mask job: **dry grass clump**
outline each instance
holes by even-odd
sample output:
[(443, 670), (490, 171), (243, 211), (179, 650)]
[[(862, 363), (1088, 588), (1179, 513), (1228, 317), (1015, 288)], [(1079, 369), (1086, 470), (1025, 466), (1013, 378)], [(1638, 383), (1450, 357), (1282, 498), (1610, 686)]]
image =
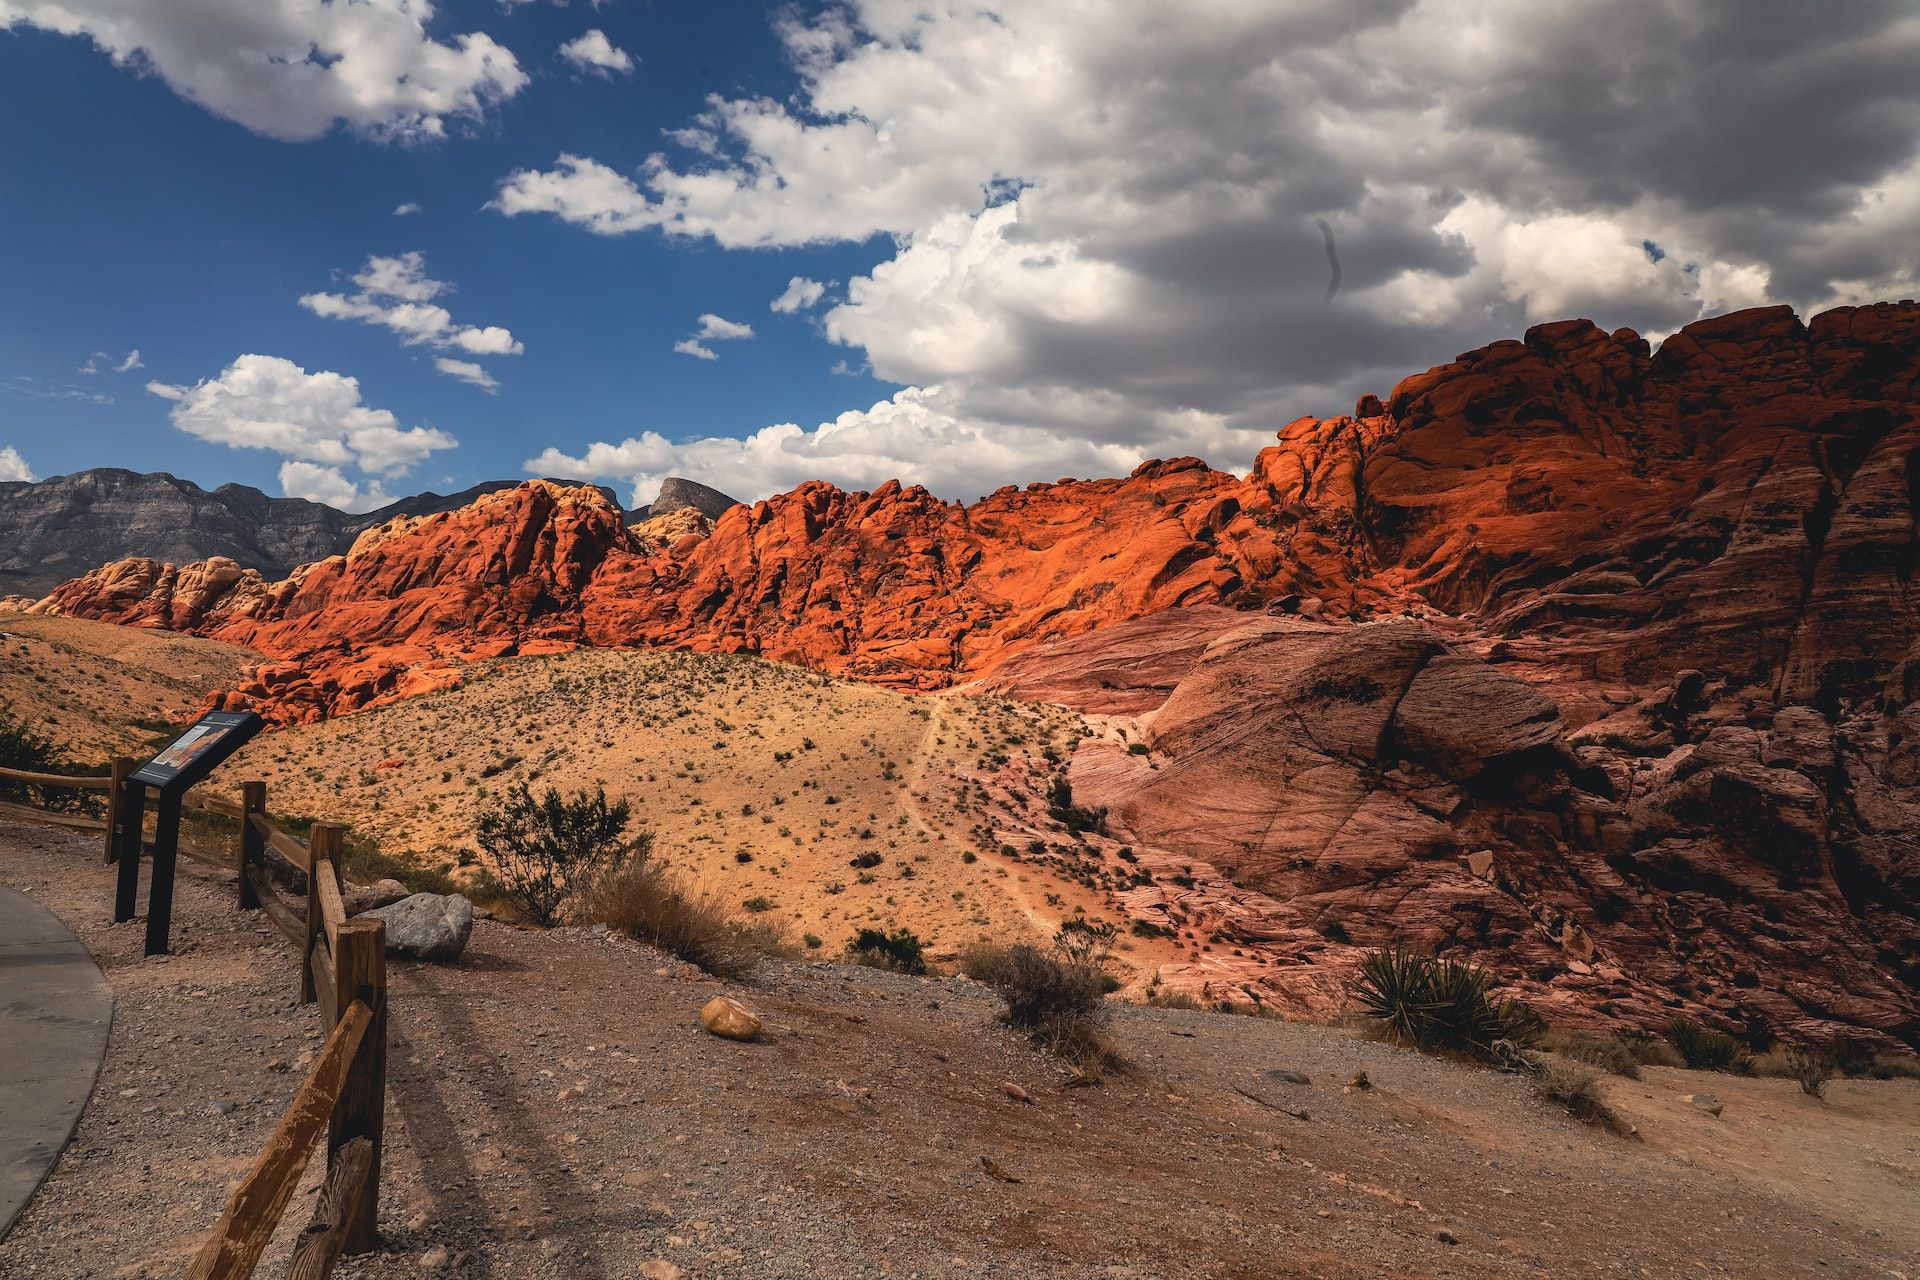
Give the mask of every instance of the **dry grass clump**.
[(700, 890), (651, 858), (640, 857), (597, 877), (580, 896), (579, 911), (585, 918), (655, 946), (722, 978), (742, 979), (769, 958), (797, 954), (785, 940), (783, 927), (771, 920), (744, 922), (734, 918), (718, 895)]
[(1122, 1069), (1125, 1062), (1105, 1038), (1109, 1012), (1105, 998), (1113, 983), (1105, 969), (1115, 932), (1112, 926), (1068, 922), (1046, 949), (1023, 943), (1009, 946), (980, 972), (1006, 1003), (1005, 1022), (1025, 1032), (1034, 1042), (1086, 1072)]
[(1639, 1079), (1641, 1062), (1632, 1046), (1618, 1037), (1561, 1030), (1550, 1030), (1544, 1034), (1539, 1043), (1540, 1048), (1564, 1058), (1613, 1074), (1632, 1079)]
[(1157, 981), (1149, 987), (1145, 997), (1145, 1003), (1153, 1007), (1190, 1011), (1208, 1011), (1208, 1006), (1198, 998), (1187, 992), (1171, 990), (1162, 986)]
[(1537, 1097), (1560, 1106), (1581, 1121), (1609, 1129), (1624, 1136), (1632, 1136), (1635, 1130), (1611, 1109), (1604, 1100), (1599, 1086), (1600, 1072), (1593, 1066), (1580, 1062), (1551, 1059), (1539, 1059), (1534, 1061), (1531, 1082)]

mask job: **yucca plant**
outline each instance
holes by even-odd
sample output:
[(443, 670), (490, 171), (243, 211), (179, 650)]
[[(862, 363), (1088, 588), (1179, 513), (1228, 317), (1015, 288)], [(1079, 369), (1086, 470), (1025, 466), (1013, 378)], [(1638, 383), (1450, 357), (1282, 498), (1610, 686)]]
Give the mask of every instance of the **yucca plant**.
[(1728, 1071), (1736, 1069), (1747, 1057), (1744, 1047), (1731, 1036), (1706, 1028), (1691, 1018), (1676, 1017), (1667, 1024), (1665, 1035), (1688, 1068), (1699, 1070)]
[(1403, 948), (1391, 947), (1366, 952), (1351, 991), (1366, 1013), (1381, 1022), (1390, 1038), (1420, 1049), (1461, 1052), (1491, 1058), (1495, 1042), (1505, 1039), (1522, 1045), (1538, 1038), (1542, 1025), (1532, 1010), (1519, 1001), (1497, 1000), (1490, 995), (1492, 979), (1482, 968), (1468, 961), (1443, 958)]

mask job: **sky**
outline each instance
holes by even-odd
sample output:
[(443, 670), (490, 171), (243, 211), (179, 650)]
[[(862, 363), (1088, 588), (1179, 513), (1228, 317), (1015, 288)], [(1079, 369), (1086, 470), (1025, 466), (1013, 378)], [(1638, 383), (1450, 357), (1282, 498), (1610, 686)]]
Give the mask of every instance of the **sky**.
[(1783, 301), (1808, 314), (1920, 291), (1920, 6), (1904, 0), (1636, 0), (1568, 7), (1523, 0), (873, 0), (806, 5), (740, 0), (0, 0), (0, 481), (118, 465), (366, 509), (403, 494), (531, 474), (602, 481), (644, 503), (665, 475), (685, 475), (751, 500), (814, 478), (869, 490), (892, 477), (965, 501), (1004, 484), (1125, 473), (1147, 458), (1190, 454), (1239, 470), (1293, 417), (1348, 412), (1357, 396), (1536, 322), (1580, 316), (1658, 338), (1703, 315)]

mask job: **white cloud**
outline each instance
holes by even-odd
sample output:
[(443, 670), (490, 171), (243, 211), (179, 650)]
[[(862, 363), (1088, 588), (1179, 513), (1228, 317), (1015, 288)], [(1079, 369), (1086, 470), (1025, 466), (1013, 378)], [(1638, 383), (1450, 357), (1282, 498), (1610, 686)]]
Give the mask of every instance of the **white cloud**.
[(115, 0), (0, 0), (0, 28), (21, 24), (88, 39), (118, 65), (157, 75), (177, 93), (217, 115), (268, 136), (293, 142), (318, 138), (338, 122), (377, 137), (406, 139), (443, 137), (449, 120), (478, 117), (490, 106), (512, 97), (529, 82), (512, 53), (483, 33), (473, 32), (437, 39), (427, 33), (436, 12), (431, 0)]
[(716, 353), (697, 339), (689, 338), (675, 343), (673, 347), (674, 352), (691, 356), (703, 360), (712, 361), (718, 358)]
[(0, 447), (0, 482), (33, 482), (38, 478), (15, 447), (11, 446)]
[(109, 371), (122, 374), (144, 367), (139, 349), (133, 349), (125, 357), (116, 357), (105, 351), (95, 351), (78, 370), (81, 374), (94, 375)]
[(496, 379), (480, 364), (442, 356), (435, 359), (435, 366), (438, 371), (466, 382), (490, 393), (496, 393), (499, 385)]
[(595, 28), (559, 48), (559, 55), (578, 70), (607, 75), (614, 73), (631, 74), (635, 61), (627, 52), (614, 46), (602, 30)]
[(280, 464), (279, 478), (284, 496), (303, 498), (349, 512), (363, 512), (391, 503), (393, 499), (376, 479), (360, 486), (345, 476), (339, 468), (322, 466), (302, 461), (290, 460)]
[(476, 355), (519, 355), (525, 348), (505, 327), (457, 325), (447, 309), (432, 300), (453, 291), (452, 285), (428, 277), (422, 253), (415, 251), (391, 257), (371, 256), (351, 280), (360, 288), (356, 294), (317, 293), (301, 296), (300, 305), (322, 317), (360, 321), (390, 329), (407, 345), (429, 345), (441, 349), (457, 349)]
[(148, 392), (173, 402), (168, 416), (175, 427), (200, 439), (237, 448), (258, 448), (281, 454), (292, 467), (283, 466), (283, 479), (292, 474), (307, 496), (329, 486), (336, 494), (350, 488), (364, 496), (379, 493), (378, 485), (357, 486), (343, 474), (347, 466), (377, 476), (400, 475), (436, 451), (457, 447), (454, 437), (437, 429), (417, 426), (404, 429), (392, 412), (363, 405), (357, 378), (326, 371), (311, 373), (283, 358), (250, 354), (238, 357), (220, 375), (188, 387), (150, 381)]
[(802, 276), (794, 276), (789, 281), (785, 290), (770, 303), (770, 309), (776, 313), (790, 314), (809, 309), (816, 305), (824, 294), (826, 285)]
[(418, 203), (413, 201), (407, 201), (396, 207), (393, 211), (393, 216), (408, 216), (420, 213), (423, 207)]
[[(1198, 451), (1218, 465), (1241, 466), (1291, 417), (1343, 411), (1358, 394), (1540, 320), (1580, 316), (1658, 336), (1705, 313), (1778, 300), (1815, 308), (1917, 292), (1910, 231), (1920, 213), (1920, 21), (1888, 3), (1746, 19), (1739, 8), (1642, 0), (1570, 15), (1521, 0), (1091, 0), (1029, 5), (851, 0), (776, 24), (800, 88), (782, 98), (719, 96), (639, 163), (563, 152), (552, 166), (506, 174), (491, 207), (508, 216), (546, 214), (604, 236), (656, 231), (738, 249), (891, 240), (893, 250), (822, 315), (823, 331), (905, 392), (860, 414), (864, 459), (889, 459), (953, 497), (1022, 461), (1043, 476), (1055, 462)], [(849, 429), (781, 425), (682, 457), (724, 470), (749, 457), (790, 476), (795, 453), (854, 476)], [(1331, 301), (1321, 218), (1336, 237), (1343, 286)], [(925, 451), (930, 439), (960, 441), (986, 461)]]
[(737, 323), (711, 313), (703, 313), (699, 318), (700, 327), (695, 337), (704, 340), (734, 340), (747, 339), (754, 336), (754, 331), (749, 324)]

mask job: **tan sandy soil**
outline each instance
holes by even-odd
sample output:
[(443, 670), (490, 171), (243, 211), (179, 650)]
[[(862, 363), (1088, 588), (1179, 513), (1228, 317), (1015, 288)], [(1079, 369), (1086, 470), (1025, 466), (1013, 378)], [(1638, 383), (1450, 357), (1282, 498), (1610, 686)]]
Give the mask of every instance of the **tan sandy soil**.
[(74, 760), (90, 764), (123, 752), (133, 754), (154, 738), (157, 722), (176, 723), (191, 715), (210, 691), (233, 684), (243, 668), (262, 659), (245, 648), (194, 637), (83, 620), (0, 612), (0, 694), (31, 727), (65, 745)]
[[(1111, 892), (1128, 870), (1110, 841), (1073, 839), (1047, 814), (1046, 785), (1083, 730), (1072, 712), (984, 697), (906, 694), (752, 658), (647, 651), (586, 651), (477, 664), (459, 686), (324, 723), (276, 731), (253, 742), (207, 785), (232, 791), (244, 777), (266, 779), (271, 811), (324, 816), (376, 837), (384, 850), (455, 868), (474, 857), (476, 811), (518, 783), (569, 790), (599, 786), (634, 806), (634, 826), (655, 831), (657, 853), (739, 907), (751, 904), (789, 927), (792, 941), (819, 938), (818, 952), (838, 952), (860, 927), (911, 928), (944, 956), (976, 941), (1050, 935), (1065, 918), (1122, 919)], [(1123, 957), (1143, 973), (1174, 953), (1169, 943), (1127, 937)], [(852, 864), (870, 853), (882, 860), (869, 868)]]
[[(1586, 1127), (1536, 1101), (1519, 1078), (1421, 1057), (1329, 1030), (1264, 1019), (1117, 1006), (1112, 1037), (1137, 1068), (1096, 1088), (1071, 1088), (1056, 1065), (995, 1021), (997, 1003), (978, 985), (825, 964), (782, 965), (730, 990), (764, 1013), (772, 1031), (760, 1044), (723, 1043), (698, 1028), (696, 1009), (722, 986), (638, 946), (571, 929), (538, 934), (483, 920), (458, 966), (395, 965), (382, 1250), (341, 1267), (342, 1277), (472, 1276), (525, 1278), (1080, 1277), (1901, 1277), (1920, 1269), (1920, 1184), (1894, 1167), (1913, 1164), (1920, 1082), (1848, 1082), (1828, 1105), (1800, 1101), (1791, 1082), (1660, 1071), (1609, 1087), (1645, 1135), (1637, 1142)], [(318, 1041), (318, 1014), (293, 1002), (293, 949), (233, 907), (228, 885), (188, 863), (176, 905), (176, 956), (142, 958), (139, 925), (107, 925), (110, 878), (89, 840), (33, 827), (0, 826), (0, 880), (44, 901), (83, 936), (106, 970), (119, 1000), (108, 1060), (75, 1140), (0, 1252), (0, 1277), (29, 1280), (175, 1276), (287, 1103)], [(317, 1171), (311, 1168), (260, 1274), (276, 1274), (312, 1204)], [(1726, 1100), (1718, 1122), (1678, 1101), (1702, 1088)], [(1011, 1079), (1033, 1093), (1027, 1106), (1000, 1090)], [(1362, 1068), (1375, 1087), (1343, 1087)], [(988, 1176), (983, 1157), (1019, 1182)]]

